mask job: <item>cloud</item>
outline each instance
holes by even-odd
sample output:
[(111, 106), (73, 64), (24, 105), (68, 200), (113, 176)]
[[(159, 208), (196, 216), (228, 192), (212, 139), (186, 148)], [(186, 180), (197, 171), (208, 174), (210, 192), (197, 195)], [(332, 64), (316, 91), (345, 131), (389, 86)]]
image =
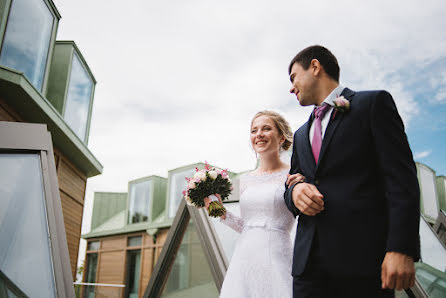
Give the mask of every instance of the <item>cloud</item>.
[(425, 151), (419, 152), (414, 154), (414, 159), (420, 159), (424, 158), (428, 156), (432, 153), (432, 150), (427, 150)]

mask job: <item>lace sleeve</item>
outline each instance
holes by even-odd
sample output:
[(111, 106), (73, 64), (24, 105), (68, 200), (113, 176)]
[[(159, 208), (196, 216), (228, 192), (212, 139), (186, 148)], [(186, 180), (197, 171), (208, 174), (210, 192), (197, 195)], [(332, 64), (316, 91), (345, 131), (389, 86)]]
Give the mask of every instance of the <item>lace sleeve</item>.
[(241, 233), (243, 229), (244, 223), (244, 222), (243, 218), (236, 215), (228, 211), (226, 213), (226, 218), (224, 219), (220, 218), (220, 221), (234, 230), (239, 233)]
[[(220, 218), (220, 221), (235, 231), (239, 233), (241, 233), (243, 229), (244, 223), (244, 219), (240, 216), (238, 216), (228, 211), (226, 213), (226, 218), (224, 219)], [(245, 175), (241, 175), (239, 179), (233, 182), (236, 182), (236, 184), (234, 183), (234, 189), (238, 189), (239, 191), (238, 200), (240, 200), (242, 195), (246, 188), (246, 184)]]

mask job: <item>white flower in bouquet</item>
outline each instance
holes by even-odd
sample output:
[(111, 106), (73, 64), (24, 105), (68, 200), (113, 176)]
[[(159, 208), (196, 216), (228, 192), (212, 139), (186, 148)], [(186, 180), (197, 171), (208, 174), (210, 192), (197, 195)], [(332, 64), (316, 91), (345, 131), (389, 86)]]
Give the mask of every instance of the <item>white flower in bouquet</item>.
[(215, 180), (216, 179), (218, 175), (217, 171), (212, 170), (208, 172), (209, 175), (212, 180)]
[(203, 181), (207, 180), (206, 179), (206, 171), (202, 170), (203, 171), (199, 171), (194, 174), (194, 178), (199, 179)]

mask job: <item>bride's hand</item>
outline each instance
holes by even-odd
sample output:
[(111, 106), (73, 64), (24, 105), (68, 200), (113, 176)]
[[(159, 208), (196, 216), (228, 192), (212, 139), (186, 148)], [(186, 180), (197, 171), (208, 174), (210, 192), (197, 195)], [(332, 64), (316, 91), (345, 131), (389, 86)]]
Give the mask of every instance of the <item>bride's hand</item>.
[(209, 208), (210, 202), (211, 204), (211, 199), (209, 197), (205, 197), (203, 200), (205, 204), (205, 209), (208, 210)]
[[(207, 211), (208, 211), (210, 203), (211, 203), (211, 199), (209, 197), (205, 197), (203, 201), (204, 201), (205, 205), (206, 212)], [(223, 204), (220, 194), (215, 194), (215, 195), (218, 199), (220, 203), (220, 204), (224, 205)], [(226, 214), (222, 215), (221, 217), (223, 220), (226, 219)]]
[(288, 175), (286, 183), (288, 186), (289, 187), (293, 185), (301, 182), (305, 182), (305, 176), (299, 173), (297, 173), (292, 175), (288, 174)]

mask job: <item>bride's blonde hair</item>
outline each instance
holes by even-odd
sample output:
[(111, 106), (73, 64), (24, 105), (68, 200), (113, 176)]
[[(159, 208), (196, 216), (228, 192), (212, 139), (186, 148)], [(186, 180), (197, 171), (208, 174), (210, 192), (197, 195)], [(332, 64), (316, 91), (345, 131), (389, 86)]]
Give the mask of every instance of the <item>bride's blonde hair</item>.
[(277, 112), (266, 110), (265, 110), (257, 113), (256, 113), (251, 122), (251, 126), (252, 128), (253, 121), (257, 118), (261, 116), (266, 116), (270, 118), (275, 123), (276, 127), (278, 130), (280, 135), (285, 137), (285, 140), (281, 147), (284, 151), (288, 150), (291, 146), (293, 141), (293, 134), (290, 126), (287, 120)]

